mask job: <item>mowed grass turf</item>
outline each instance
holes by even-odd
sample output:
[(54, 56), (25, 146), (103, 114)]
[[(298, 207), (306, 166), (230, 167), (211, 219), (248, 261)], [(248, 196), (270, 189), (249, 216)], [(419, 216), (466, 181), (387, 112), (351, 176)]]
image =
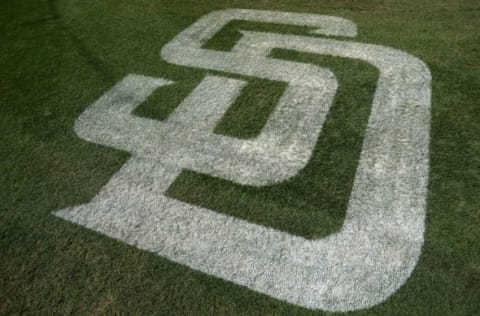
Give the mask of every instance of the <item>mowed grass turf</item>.
[[(220, 73), (166, 64), (159, 56), (161, 47), (203, 15), (213, 10), (234, 7), (326, 14), (348, 18), (358, 25), (359, 37), (350, 40), (394, 47), (418, 57), (428, 64), (433, 76), (432, 93), (431, 161), (425, 240), (422, 256), (411, 277), (403, 287), (384, 303), (351, 315), (474, 315), (480, 312), (480, 102), (480, 5), (477, 0), (411, 1), (198, 1), (109, 0), (105, 1), (64, 0), (28, 1), (4, 0), (0, 2), (0, 314), (114, 314), (205, 315), (319, 315), (326, 314), (297, 307), (202, 273), (56, 218), (51, 211), (88, 202), (129, 157), (128, 153), (83, 141), (74, 134), (72, 125), (81, 112), (127, 74), (134, 73), (173, 79), (177, 84), (158, 90), (136, 110), (135, 115), (164, 120), (206, 75)], [(376, 68), (360, 61), (274, 50), (271, 57), (324, 66), (334, 70), (339, 83), (339, 89), (309, 165), (290, 181), (261, 189), (242, 186), (185, 170), (168, 191), (168, 196), (307, 238), (320, 238), (337, 231), (342, 225), (378, 75)], [(258, 134), (285, 87), (282, 83), (243, 77), (250, 83), (215, 128), (215, 133), (249, 139)], [(259, 23), (232, 22), (205, 46), (211, 49), (229, 50), (240, 37), (239, 28), (305, 35), (308, 29)]]

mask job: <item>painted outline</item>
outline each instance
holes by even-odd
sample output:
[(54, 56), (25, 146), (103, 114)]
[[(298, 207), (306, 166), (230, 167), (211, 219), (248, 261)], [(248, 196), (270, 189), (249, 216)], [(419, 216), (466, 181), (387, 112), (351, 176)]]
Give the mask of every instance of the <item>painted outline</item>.
[[(308, 308), (332, 311), (349, 311), (373, 306), (385, 300), (406, 282), (417, 262), (422, 249), (428, 176), (431, 77), (427, 66), (415, 57), (395, 49), (375, 45), (310, 37), (256, 32), (243, 32), (243, 37), (231, 52), (220, 52), (202, 49), (202, 44), (233, 19), (321, 27), (315, 33), (355, 36), (356, 28), (352, 22), (335, 17), (249, 10), (226, 10), (212, 13), (202, 18), (180, 34), (162, 49), (162, 58), (175, 64), (222, 71), (288, 82), (288, 87), (261, 134), (254, 140), (241, 140), (213, 134), (213, 128), (245, 84), (242, 80), (208, 76), (164, 123), (136, 117), (129, 114), (157, 88), (172, 83), (164, 79), (129, 75), (85, 111), (76, 122), (75, 131), (83, 139), (132, 152), (133, 156), (90, 203), (55, 212), (58, 216), (211, 275), (225, 279), (279, 299)], [(285, 180), (297, 173), (308, 161), (336, 89), (336, 79), (329, 69), (267, 58), (272, 48), (284, 48), (303, 52), (359, 59), (370, 63), (379, 69), (380, 74), (344, 224), (339, 232), (318, 240), (309, 240), (166, 197), (164, 193), (182, 170), (186, 168), (249, 185), (267, 185)]]

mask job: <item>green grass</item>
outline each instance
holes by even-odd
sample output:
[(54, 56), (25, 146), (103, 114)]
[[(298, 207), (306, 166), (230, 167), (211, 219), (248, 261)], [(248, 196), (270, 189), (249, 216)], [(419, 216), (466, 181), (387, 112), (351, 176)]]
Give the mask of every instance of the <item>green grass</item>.
[[(188, 171), (184, 172), (169, 189), (169, 196), (192, 204), (199, 205), (267, 226), (309, 238), (320, 238), (337, 231), (342, 225), (362, 144), (363, 134), (367, 121), (378, 74), (374, 67), (358, 61), (329, 57), (322, 57), (281, 50), (273, 52), (272, 57), (311, 63), (330, 68), (336, 73), (339, 87), (334, 104), (330, 111), (310, 161), (294, 178), (280, 184), (258, 188), (240, 185), (224, 180)], [(252, 80), (252, 88), (247, 88), (222, 119), (216, 129), (216, 133), (242, 138), (252, 137), (259, 133), (284, 86), (278, 83), (265, 83)], [(268, 106), (263, 106), (266, 93), (272, 93)], [(249, 109), (260, 105), (260, 111)]]
[[(473, 315), (480, 310), (480, 69), (480, 5), (477, 0), (411, 1), (292, 1), (154, 1), (150, 0), (64, 1), (25, 1), (3, 0), (0, 6), (0, 314), (102, 314), (109, 313), (176, 315), (320, 315), (324, 313), (299, 308), (176, 264), (54, 217), (52, 211), (89, 201), (129, 157), (128, 153), (82, 141), (73, 132), (74, 121), (85, 108), (130, 72), (175, 80), (176, 85), (159, 89), (135, 114), (164, 120), (204, 76), (213, 72), (166, 64), (159, 56), (161, 47), (202, 15), (216, 9), (235, 7), (317, 13), (341, 16), (353, 20), (359, 27), (358, 41), (395, 47), (417, 56), (428, 64), (433, 77), (431, 164), (424, 250), (412, 277), (394, 296), (376, 307), (351, 314), (356, 315)], [(185, 170), (168, 191), (171, 196), (258, 223), (310, 238), (317, 238), (337, 231), (342, 224), (377, 76), (377, 70), (362, 62), (275, 50), (271, 57), (310, 63), (331, 68), (337, 76), (340, 87), (310, 163), (292, 181), (261, 189), (248, 188)], [(249, 79), (249, 84), (215, 129), (215, 133), (244, 138), (254, 137), (261, 129), (282, 89), (282, 83)], [(238, 38), (238, 28), (300, 34), (305, 34), (306, 29), (264, 24), (232, 22), (206, 46), (212, 49), (228, 50)], [(161, 100), (165, 107), (155, 107)]]

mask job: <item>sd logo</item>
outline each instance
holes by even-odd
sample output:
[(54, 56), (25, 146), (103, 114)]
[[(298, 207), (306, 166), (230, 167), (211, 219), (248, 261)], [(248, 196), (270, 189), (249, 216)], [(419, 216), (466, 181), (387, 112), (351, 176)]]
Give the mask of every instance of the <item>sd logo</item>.
[[(250, 10), (224, 10), (208, 14), (181, 33), (162, 49), (161, 56), (169, 63), (285, 82), (288, 86), (259, 136), (251, 141), (213, 134), (215, 125), (235, 99), (246, 81), (218, 76), (207, 76), (165, 122), (136, 117), (130, 113), (156, 89), (173, 83), (167, 79), (129, 75), (89, 107), (75, 123), (75, 132), (85, 140), (131, 152), (133, 156), (90, 203), (58, 211), (57, 216), (201, 271), (291, 303), (314, 309), (346, 311), (369, 307), (382, 302), (404, 284), (415, 266), (422, 250), (429, 160), (430, 74), (425, 64), (407, 53), (382, 46), (314, 37), (257, 32), (243, 32), (243, 37), (229, 53), (205, 49), (202, 45), (231, 20), (241, 20), (315, 27), (315, 34), (355, 37), (356, 25), (345, 19), (327, 16)], [(337, 89), (336, 76), (327, 68), (269, 58), (269, 51), (279, 48), (364, 60), (378, 68), (380, 74), (344, 224), (340, 232), (318, 240), (309, 240), (235, 218), (167, 197), (164, 193), (184, 168), (250, 186), (266, 186), (291, 178), (308, 162)]]

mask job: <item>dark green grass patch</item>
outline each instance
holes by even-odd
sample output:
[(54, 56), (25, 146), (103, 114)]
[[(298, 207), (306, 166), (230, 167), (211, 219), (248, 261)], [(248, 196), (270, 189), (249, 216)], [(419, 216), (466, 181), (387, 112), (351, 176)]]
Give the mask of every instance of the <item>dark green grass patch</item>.
[[(202, 78), (212, 72), (166, 64), (159, 56), (160, 48), (202, 15), (216, 9), (235, 7), (328, 14), (348, 18), (359, 25), (359, 37), (351, 40), (395, 47), (417, 56), (428, 64), (433, 77), (431, 165), (424, 250), (413, 275), (397, 293), (380, 305), (350, 315), (476, 315), (480, 309), (480, 194), (480, 78), (480, 6), (477, 0), (447, 1), (344, 1), (340, 0), (270, 1), (231, 0), (217, 1), (197, 0), (193, 1), (111, 0), (101, 1), (61, 0), (27, 1), (3, 0), (0, 6), (0, 314), (41, 314), (273, 315), (325, 315), (320, 311), (311, 311), (287, 304), (182, 266), (54, 217), (52, 211), (89, 201), (130, 156), (126, 153), (82, 141), (73, 132), (74, 121), (85, 108), (130, 72), (175, 80), (175, 85), (159, 90), (137, 110), (136, 115), (165, 119)], [(333, 68), (340, 84), (334, 105), (327, 119), (312, 160), (296, 179), (262, 191), (187, 172), (169, 189), (174, 196), (255, 222), (309, 237), (321, 236), (336, 231), (341, 225), (368, 113), (376, 71), (360, 62), (276, 50), (271, 56)], [(282, 87), (274, 83), (249, 79), (249, 86), (216, 128), (216, 133), (248, 138), (259, 132)], [(306, 29), (234, 22), (208, 44), (208, 48), (228, 50), (238, 37), (238, 28), (304, 34)], [(249, 206), (246, 213), (238, 205)], [(252, 104), (260, 105), (251, 113)]]
[(227, 111), (217, 126), (215, 127), (214, 132), (218, 134), (228, 135), (234, 137), (244, 139), (253, 138), (259, 135), (269, 116), (280, 99), (287, 84), (276, 82), (272, 82), (267, 80), (255, 79), (251, 79), (243, 90), (241, 94), (236, 101)]

